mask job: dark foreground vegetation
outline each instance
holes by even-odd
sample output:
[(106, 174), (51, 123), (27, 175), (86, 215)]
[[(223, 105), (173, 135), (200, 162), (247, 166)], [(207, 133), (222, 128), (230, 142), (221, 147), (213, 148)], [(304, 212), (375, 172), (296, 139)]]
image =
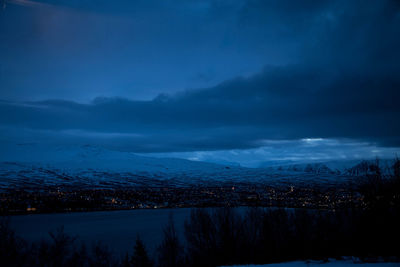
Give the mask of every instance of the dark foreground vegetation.
[(365, 165), (365, 171), (357, 189), (364, 199), (364, 207), (357, 206), (340, 209), (293, 209), (253, 207), (242, 210), (231, 208), (193, 209), (184, 229), (185, 239), (179, 240), (172, 217), (164, 230), (164, 238), (157, 251), (157, 256), (150, 258), (143, 243), (139, 238), (132, 241), (132, 253), (117, 259), (106, 246), (99, 244), (89, 248), (82, 244), (77, 244), (72, 237), (65, 235), (62, 229), (50, 234), (51, 240), (31, 244), (16, 236), (5, 219), (0, 226), (0, 266), (175, 266), (211, 266), (254, 263), (267, 263), (293, 260), (339, 258), (345, 256), (355, 256), (366, 261), (381, 259), (391, 261), (399, 261), (400, 219), (400, 160), (395, 160), (393, 167), (393, 172), (389, 175), (383, 175), (377, 164)]

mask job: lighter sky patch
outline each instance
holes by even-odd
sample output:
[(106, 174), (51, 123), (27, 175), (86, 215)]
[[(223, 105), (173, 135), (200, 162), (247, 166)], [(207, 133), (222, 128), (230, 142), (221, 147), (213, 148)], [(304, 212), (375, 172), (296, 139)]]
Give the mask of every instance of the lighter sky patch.
[[(347, 139), (343, 140), (337, 139), (311, 138), (296, 140), (269, 140), (268, 145), (252, 149), (209, 151), (186, 152), (166, 153), (146, 153), (150, 156), (161, 157), (173, 157), (187, 159), (197, 161), (203, 161), (224, 164), (240, 165), (244, 167), (264, 167), (285, 164), (312, 162), (319, 162), (341, 160), (354, 160), (373, 159), (377, 157), (384, 158), (395, 158), (399, 151), (398, 148), (377, 147), (377, 145), (369, 142), (363, 142)], [(281, 146), (284, 142), (284, 147)]]

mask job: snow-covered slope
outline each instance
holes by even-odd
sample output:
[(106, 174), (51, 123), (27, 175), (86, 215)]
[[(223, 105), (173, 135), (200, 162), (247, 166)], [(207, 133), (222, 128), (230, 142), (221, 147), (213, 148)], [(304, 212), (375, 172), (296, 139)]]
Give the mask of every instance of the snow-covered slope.
[(89, 145), (81, 146), (55, 146), (32, 144), (2, 144), (2, 149), (0, 155), (0, 162), (15, 162), (20, 164), (61, 169), (71, 171), (76, 170), (91, 169), (101, 171), (123, 172), (132, 171), (161, 172), (180, 172), (188, 170), (194, 171), (199, 170), (207, 170), (214, 171), (225, 168), (226, 166), (210, 163), (173, 158), (154, 158), (136, 155), (134, 153), (108, 150), (103, 148)]
[[(295, 163), (280, 164), (272, 165), (264, 168), (269, 171), (292, 172), (299, 172), (320, 174), (345, 175), (357, 175), (362, 174), (366, 172), (368, 167), (376, 164), (376, 160), (343, 160), (329, 161), (315, 162), (301, 163), (293, 164)], [(378, 162), (382, 172), (387, 174), (391, 172), (391, 168), (394, 162), (393, 159), (380, 159)]]
[(261, 183), (265, 185), (280, 185), (289, 186), (299, 184), (304, 186), (323, 185), (335, 186), (340, 183), (346, 183), (351, 179), (352, 173), (344, 171), (350, 169), (356, 162), (345, 163), (339, 162), (332, 162), (288, 165), (263, 168), (247, 168), (173, 158), (155, 158), (140, 156), (130, 152), (112, 151), (93, 146), (46, 146), (34, 144), (15, 144), (3, 143), (0, 152), (0, 188), (29, 187), (33, 188), (46, 185), (91, 187), (108, 187), (146, 185), (170, 185), (183, 186), (212, 183), (214, 187), (218, 183)]

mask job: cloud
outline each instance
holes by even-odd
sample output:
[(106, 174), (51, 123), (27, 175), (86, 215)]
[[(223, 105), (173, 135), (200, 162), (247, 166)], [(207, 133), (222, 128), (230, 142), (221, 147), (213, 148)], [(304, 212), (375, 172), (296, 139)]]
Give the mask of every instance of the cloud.
[[(242, 42), (234, 37), (236, 32), (241, 40), (250, 36), (249, 49), (259, 41), (260, 46), (273, 42), (284, 47), (282, 53), (290, 46), (290, 52), (297, 51), (295, 58), (290, 64), (273, 65), (267, 66), (257, 74), (230, 79), (211, 87), (161, 94), (149, 101), (137, 101), (122, 97), (118, 98), (100, 97), (89, 103), (59, 100), (20, 102), (0, 101), (0, 125), (11, 132), (32, 131), (38, 135), (46, 133), (49, 139), (96, 142), (121, 149), (138, 152), (153, 152), (219, 150), (255, 148), (263, 146), (264, 140), (297, 140), (307, 138), (345, 138), (368, 141), (387, 146), (400, 146), (400, 106), (397, 101), (400, 97), (400, 72), (398, 65), (400, 58), (400, 6), (394, 1), (318, 1), (291, 2), (283, 1), (250, 1), (241, 1), (235, 8), (234, 30), (230, 24), (226, 34), (227, 46)], [(196, 13), (205, 9), (216, 18), (224, 15), (224, 9), (217, 5), (195, 5)]]
[(35, 1), (23, 0), (5, 0), (4, 3), (4, 5), (8, 4), (12, 4), (19, 5), (27, 7), (33, 7), (46, 8), (51, 7), (51, 5)]
[(0, 124), (10, 127), (16, 127), (50, 131), (80, 131), (105, 134), (109, 133), (134, 134), (138, 136), (126, 139), (127, 144), (132, 143), (132, 150), (149, 151), (209, 150), (258, 147), (264, 139), (296, 139), (317, 137), (324, 138), (347, 138), (371, 140), (388, 145), (399, 145), (400, 127), (397, 120), (400, 116), (400, 107), (395, 100), (400, 98), (399, 86), (400, 82), (397, 77), (378, 74), (374, 76), (357, 73), (350, 75), (346, 73), (325, 72), (297, 65), (277, 68), (270, 68), (255, 76), (230, 80), (211, 88), (190, 90), (171, 95), (161, 95), (151, 101), (134, 101), (122, 98), (98, 98), (89, 104), (82, 104), (69, 101), (54, 100), (20, 103), (0, 102)]
[(262, 146), (257, 148), (213, 151), (177, 152), (167, 153), (147, 153), (144, 155), (155, 157), (168, 157), (181, 158), (198, 161), (212, 162), (222, 164), (239, 164), (245, 167), (254, 167), (290, 164), (296, 163), (313, 162), (352, 160), (360, 160), (380, 158), (391, 158), (395, 157), (399, 150), (395, 148), (383, 148), (367, 142), (359, 142), (352, 140), (340, 139), (307, 138), (298, 140), (264, 140)]

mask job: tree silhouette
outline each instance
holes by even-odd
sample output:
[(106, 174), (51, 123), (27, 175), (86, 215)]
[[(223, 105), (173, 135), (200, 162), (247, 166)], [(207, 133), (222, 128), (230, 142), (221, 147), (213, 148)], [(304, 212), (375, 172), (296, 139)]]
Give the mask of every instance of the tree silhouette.
[(180, 242), (176, 231), (174, 222), (172, 214), (169, 215), (169, 221), (167, 225), (164, 229), (164, 238), (158, 250), (159, 254), (159, 266), (166, 267), (173, 267), (184, 266), (183, 247)]
[(148, 256), (148, 254), (143, 242), (139, 236), (137, 236), (136, 242), (134, 248), (134, 252), (131, 259), (131, 263), (133, 267), (150, 267), (154, 265)]
[(127, 253), (126, 253), (124, 258), (123, 259), (121, 263), (121, 267), (131, 267), (131, 262), (129, 258), (129, 254)]

